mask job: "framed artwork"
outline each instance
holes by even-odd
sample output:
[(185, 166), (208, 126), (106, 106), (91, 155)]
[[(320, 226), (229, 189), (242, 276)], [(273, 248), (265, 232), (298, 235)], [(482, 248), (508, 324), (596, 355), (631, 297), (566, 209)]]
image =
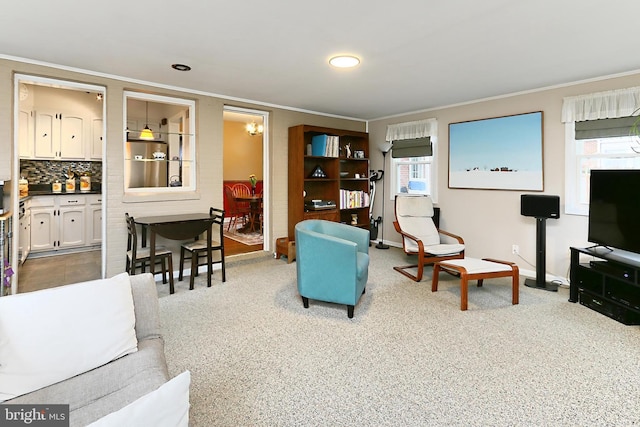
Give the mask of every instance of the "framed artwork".
[(539, 111), (529, 113), (449, 124), (449, 188), (468, 189), (482, 189), (543, 191), (543, 112)]

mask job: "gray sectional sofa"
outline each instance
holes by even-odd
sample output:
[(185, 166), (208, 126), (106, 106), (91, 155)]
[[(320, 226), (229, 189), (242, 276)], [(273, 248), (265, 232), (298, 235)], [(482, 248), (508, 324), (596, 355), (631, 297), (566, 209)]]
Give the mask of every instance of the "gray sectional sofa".
[[(135, 318), (135, 335), (137, 339), (137, 351), (133, 352), (103, 365), (67, 379), (3, 402), (9, 404), (70, 404), (70, 426), (87, 425), (129, 404), (159, 388), (169, 380), (169, 376), (164, 351), (164, 342), (161, 334), (158, 299), (154, 280), (150, 274), (130, 276)], [(48, 356), (42, 353), (43, 358)]]

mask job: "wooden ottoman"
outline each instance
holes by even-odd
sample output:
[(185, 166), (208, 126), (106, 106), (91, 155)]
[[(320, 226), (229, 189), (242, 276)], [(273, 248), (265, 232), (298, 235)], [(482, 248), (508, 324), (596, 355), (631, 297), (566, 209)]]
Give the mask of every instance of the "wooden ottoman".
[(483, 283), (483, 279), (503, 277), (512, 277), (512, 304), (518, 304), (519, 300), (519, 270), (515, 263), (493, 259), (486, 258), (481, 260), (472, 258), (465, 258), (463, 259), (458, 259), (442, 261), (434, 263), (432, 283), (432, 292), (436, 292), (438, 287), (438, 277), (441, 269), (451, 274), (459, 275), (461, 280), (461, 303), (460, 307), (462, 311), (467, 310), (468, 302), (468, 280), (478, 280), (477, 286), (481, 287)]
[(290, 263), (294, 261), (296, 257), (295, 245), (295, 241), (290, 241), (287, 237), (281, 238), (276, 238), (276, 247), (275, 258), (280, 260), (281, 256), (287, 256), (287, 263)]

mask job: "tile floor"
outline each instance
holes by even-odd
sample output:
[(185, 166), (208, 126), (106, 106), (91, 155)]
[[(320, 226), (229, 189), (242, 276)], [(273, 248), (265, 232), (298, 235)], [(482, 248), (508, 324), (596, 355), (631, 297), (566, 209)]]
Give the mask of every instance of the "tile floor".
[(84, 281), (98, 279), (100, 278), (101, 268), (101, 250), (92, 250), (90, 251), (82, 252), (38, 258), (29, 258), (23, 265), (19, 267), (19, 274), (18, 293), (28, 292), (48, 288)]

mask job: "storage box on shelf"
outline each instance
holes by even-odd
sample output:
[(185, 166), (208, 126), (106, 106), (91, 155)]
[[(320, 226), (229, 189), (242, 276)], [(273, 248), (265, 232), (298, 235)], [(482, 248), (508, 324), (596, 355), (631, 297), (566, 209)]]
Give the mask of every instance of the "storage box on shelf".
[[(306, 219), (320, 219), (351, 224), (364, 228), (369, 228), (368, 208), (369, 204), (369, 164), (368, 160), (369, 148), (369, 138), (368, 133), (306, 125), (300, 125), (289, 128), (289, 170), (288, 189), (289, 193), (288, 238), (293, 241), (295, 237), (295, 224)], [(315, 210), (305, 207), (305, 203), (314, 200), (331, 201), (335, 203), (335, 207), (323, 207)], [(324, 150), (318, 148), (318, 141), (326, 143)], [(313, 149), (313, 140), (316, 136), (316, 150)], [(319, 169), (323, 174), (314, 174)], [(312, 155), (322, 153), (328, 155)]]
[[(609, 251), (597, 251), (597, 248), (577, 248), (571, 247), (570, 290), (569, 302), (578, 302), (596, 311), (627, 325), (640, 325), (640, 265), (615, 258)], [(586, 263), (580, 263), (580, 254), (588, 255), (595, 258)]]

